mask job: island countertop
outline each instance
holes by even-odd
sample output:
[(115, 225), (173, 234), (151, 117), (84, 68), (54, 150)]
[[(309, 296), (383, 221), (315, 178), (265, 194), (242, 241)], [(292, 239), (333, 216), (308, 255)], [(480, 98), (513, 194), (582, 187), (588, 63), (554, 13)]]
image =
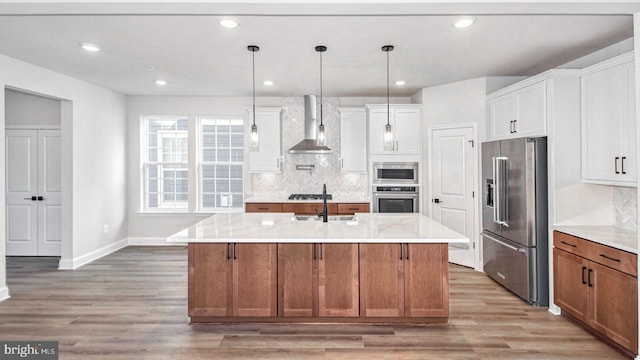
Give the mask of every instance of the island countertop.
[(324, 224), (322, 221), (296, 220), (293, 213), (217, 213), (169, 237), (166, 241), (177, 243), (350, 243), (465, 243), (470, 242), (468, 238), (422, 214), (358, 213), (355, 221), (330, 221)]

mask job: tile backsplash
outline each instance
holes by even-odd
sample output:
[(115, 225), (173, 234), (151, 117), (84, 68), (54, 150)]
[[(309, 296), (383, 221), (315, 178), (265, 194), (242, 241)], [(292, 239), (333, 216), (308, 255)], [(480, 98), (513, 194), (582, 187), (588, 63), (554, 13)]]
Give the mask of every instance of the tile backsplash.
[[(282, 99), (283, 110), (282, 119), (282, 146), (284, 154), (284, 168), (282, 174), (249, 174), (251, 179), (251, 196), (271, 196), (285, 199), (291, 193), (321, 193), (323, 184), (327, 184), (327, 192), (341, 198), (367, 200), (370, 195), (370, 189), (368, 189), (368, 178), (366, 174), (340, 174), (340, 150), (339, 127), (339, 98), (322, 98), (323, 121), (327, 134), (328, 147), (334, 151), (330, 154), (289, 154), (288, 150), (304, 138), (304, 97), (286, 97)], [(296, 170), (296, 165), (314, 165), (314, 170)], [(318, 106), (318, 113), (320, 110), (320, 98), (317, 96)]]
[(613, 187), (613, 199), (614, 221), (614, 226), (620, 228), (627, 230), (637, 231), (637, 192), (636, 188), (624, 187)]

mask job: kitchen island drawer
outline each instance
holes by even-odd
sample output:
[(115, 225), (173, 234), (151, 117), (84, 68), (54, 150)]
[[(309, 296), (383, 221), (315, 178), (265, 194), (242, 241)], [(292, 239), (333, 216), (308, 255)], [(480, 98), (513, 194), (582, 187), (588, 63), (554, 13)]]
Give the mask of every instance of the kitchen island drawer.
[(283, 204), (281, 203), (246, 203), (246, 211), (247, 213), (254, 212), (275, 212), (279, 213), (283, 212)]
[(614, 269), (628, 274), (637, 278), (637, 255), (597, 243), (590, 243), (590, 253), (589, 258), (593, 261)]
[(357, 213), (370, 213), (370, 203), (338, 203), (337, 211), (339, 215), (351, 215)]
[[(293, 213), (297, 215), (316, 215), (323, 212), (323, 202), (314, 202), (312, 203), (284, 203), (282, 212), (289, 213)], [(337, 215), (338, 210), (336, 202), (327, 204), (328, 215)]]
[(553, 231), (553, 244), (556, 248), (584, 257), (589, 257), (592, 242), (564, 233), (557, 231)]

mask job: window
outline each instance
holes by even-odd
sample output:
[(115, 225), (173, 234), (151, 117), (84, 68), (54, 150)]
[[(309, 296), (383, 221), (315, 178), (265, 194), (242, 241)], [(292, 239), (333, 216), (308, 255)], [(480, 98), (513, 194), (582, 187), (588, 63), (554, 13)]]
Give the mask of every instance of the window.
[(144, 204), (143, 209), (148, 211), (165, 210), (188, 209), (188, 144), (189, 140), (188, 127), (188, 119), (184, 117), (148, 117), (143, 120), (143, 190)]
[(243, 209), (243, 184), (244, 162), (244, 127), (242, 118), (200, 118), (200, 152), (199, 177), (200, 191), (198, 196), (200, 210)]

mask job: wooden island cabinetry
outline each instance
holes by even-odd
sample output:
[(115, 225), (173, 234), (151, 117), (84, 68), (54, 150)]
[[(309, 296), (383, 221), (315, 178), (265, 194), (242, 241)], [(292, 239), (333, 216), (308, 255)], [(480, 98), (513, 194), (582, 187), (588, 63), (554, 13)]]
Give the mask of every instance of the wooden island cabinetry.
[(637, 309), (637, 255), (603, 245), (554, 230), (554, 303), (562, 309), (562, 313), (593, 330), (601, 336), (634, 354), (638, 354)]

